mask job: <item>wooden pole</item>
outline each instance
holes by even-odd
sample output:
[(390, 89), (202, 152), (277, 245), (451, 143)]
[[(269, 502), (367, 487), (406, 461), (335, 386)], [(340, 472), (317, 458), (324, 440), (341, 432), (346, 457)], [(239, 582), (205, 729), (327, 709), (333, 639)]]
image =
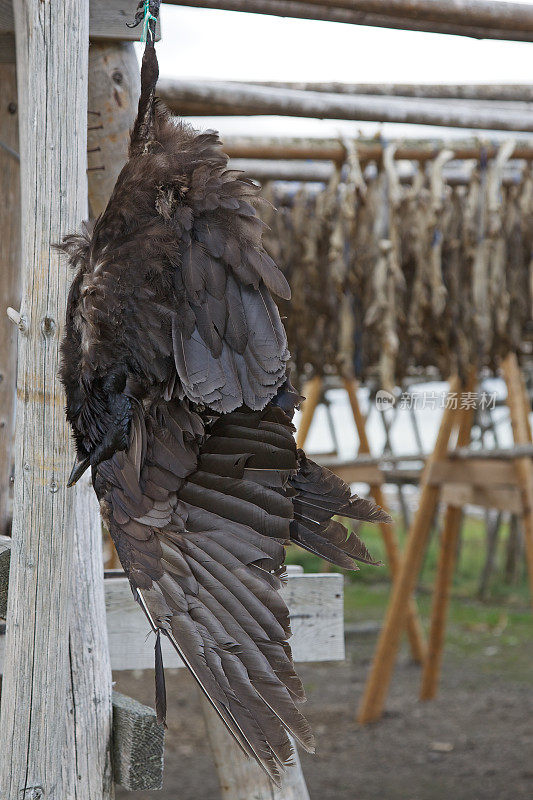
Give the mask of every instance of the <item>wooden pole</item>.
[(246, 756), (230, 736), (213, 709), (204, 699), (202, 705), (210, 745), (219, 779), (222, 800), (273, 800), (310, 800), (296, 748), (293, 757), (294, 765), (286, 769), (281, 790), (277, 789), (257, 764)]
[(533, 41), (533, 32), (528, 25), (514, 30), (498, 27), (477, 26), (464, 21), (457, 23), (455, 14), (444, 21), (434, 21), (416, 18), (412, 15), (406, 17), (383, 13), (383, 8), (379, 8), (379, 13), (370, 13), (366, 11), (340, 7), (342, 4), (332, 0), (305, 2), (298, 0), (166, 0), (169, 4), (224, 10), (315, 20), (407, 30), (459, 35), (482, 39), (498, 39), (518, 41)]
[(182, 115), (190, 113), (197, 114), (202, 107), (207, 114), (217, 113), (230, 115), (261, 114), (313, 118), (405, 123), (488, 130), (533, 131), (533, 113), (499, 108), (494, 110), (484, 107), (472, 108), (467, 104), (460, 106), (459, 102), (448, 104), (434, 100), (392, 97), (387, 98), (280, 89), (245, 83), (210, 80), (162, 79), (158, 82), (160, 95), (171, 109)]
[[(341, 143), (330, 140), (311, 140), (307, 139), (279, 138), (275, 140), (257, 137), (246, 138), (240, 137), (224, 137), (224, 150), (232, 159), (293, 160), (332, 161), (341, 165), (346, 158), (346, 151)], [(444, 148), (453, 150), (455, 160), (478, 160), (482, 157), (489, 159), (497, 156), (498, 148), (490, 144), (486, 146), (441, 141), (438, 145), (431, 141), (426, 144), (417, 141), (407, 145), (399, 143), (392, 157), (396, 160), (408, 160), (422, 162), (434, 160)], [(361, 163), (381, 160), (383, 156), (383, 144), (354, 139), (358, 157)], [(533, 147), (518, 144), (513, 151), (512, 159), (533, 160)]]
[(303, 448), (317, 407), (320, 401), (323, 384), (323, 379), (319, 376), (315, 376), (306, 382), (303, 388), (303, 392), (304, 400), (301, 407), (302, 414), (296, 436), (297, 448)]
[[(133, 42), (91, 42), (89, 49), (88, 103), (88, 198), (90, 219), (94, 219), (104, 211), (119, 174), (127, 159), (130, 134), (135, 118), (140, 90), (140, 72)], [(108, 557), (105, 561), (106, 569), (120, 568), (118, 556), (107, 531), (104, 535)]]
[(0, 139), (12, 152), (0, 147), (0, 193), (3, 199), (0, 238), (0, 295), (1, 299), (0, 312), (0, 534), (8, 533), (11, 525), (13, 491), (12, 482), (14, 463), (14, 435), (16, 390), (17, 330), (5, 313), (8, 306), (18, 309), (20, 305), (20, 183), (19, 164), (15, 155), (19, 150), (16, 69), (15, 64), (0, 64)]
[[(451, 584), (457, 555), (457, 542), (464, 510), (459, 506), (447, 505), (440, 547), (439, 558), (433, 596), (430, 629), (428, 640), (428, 653), (423, 667), (420, 698), (424, 700), (432, 699), (437, 692), (442, 662), (444, 639)], [(460, 412), (460, 416), (457, 447), (467, 447), (469, 443), (474, 414), (473, 408), (462, 408)], [(467, 391), (474, 391), (475, 385), (473, 380)]]
[[(457, 413), (452, 402), (448, 402), (444, 409), (434, 450), (427, 460), (420, 484), (420, 495), (418, 508), (411, 527), (398, 574), (394, 582), (384, 622), (358, 713), (358, 721), (363, 724), (379, 719), (382, 713), (391, 678), (402, 631), (404, 627), (409, 600), (414, 592), (432, 522), (438, 502), (439, 487), (430, 484), (428, 480), (432, 464), (445, 456)], [(450, 396), (456, 395), (460, 389), (460, 379), (455, 377), (450, 380)]]
[(14, 4), (17, 56), (21, 167), (22, 293), (18, 362), (14, 516), (0, 730), (0, 797), (4, 800), (82, 797), (86, 800), (111, 800), (113, 791), (110, 776), (111, 686), (105, 639), (105, 612), (102, 593), (101, 536), (93, 505), (87, 505), (87, 484), (76, 491), (65, 488), (73, 454), (64, 414), (64, 400), (57, 378), (59, 347), (70, 275), (67, 263), (51, 246), (76, 228), (86, 215), (86, 168), (88, 0), (64, 0), (60, 3), (44, 3), (39, 0), (19, 0)]
[[(424, 663), (426, 649), (423, 631), (419, 618), (415, 600), (411, 597), (408, 604), (406, 625), (408, 638), (413, 659), (416, 663)], [(355, 422), (359, 439), (359, 454), (370, 454), (370, 446), (367, 438), (365, 420), (361, 411), (357, 395), (357, 382), (352, 379), (344, 379), (344, 385), (347, 392)], [(388, 524), (380, 523), (380, 529), (383, 539), (387, 555), (387, 559), (391, 576), (394, 580), (399, 571), (401, 558), (400, 550), (394, 526)], [(370, 491), (373, 498), (378, 505), (387, 510), (385, 499), (381, 486), (374, 484), (370, 484)]]
[[(516, 353), (512, 352), (503, 360), (502, 369), (507, 388), (507, 403), (509, 408), (515, 445), (525, 445), (531, 441), (531, 429), (525, 412), (523, 384)], [(520, 457), (515, 460), (515, 464), (519, 486), (521, 491), (523, 507), (523, 527), (530, 588), (530, 597), (533, 604), (533, 459), (526, 457)]]
[(501, 30), (514, 30), (533, 29), (533, 8), (526, 4), (499, 2), (495, 0), (441, 0), (437, 3), (432, 0), (305, 0), (306, 3), (336, 8), (338, 7), (365, 13), (381, 14), (391, 17), (393, 22), (396, 17), (418, 20), (447, 23), (452, 19), (455, 24), (483, 27)]
[(533, 102), (533, 86), (529, 84), (491, 84), (485, 83), (477, 84), (471, 83), (463, 84), (366, 83), (318, 82), (253, 81), (254, 84), (269, 86), (275, 88), (283, 88), (332, 93), (381, 96), (394, 96), (438, 99), (487, 101), (524, 102), (528, 103)]

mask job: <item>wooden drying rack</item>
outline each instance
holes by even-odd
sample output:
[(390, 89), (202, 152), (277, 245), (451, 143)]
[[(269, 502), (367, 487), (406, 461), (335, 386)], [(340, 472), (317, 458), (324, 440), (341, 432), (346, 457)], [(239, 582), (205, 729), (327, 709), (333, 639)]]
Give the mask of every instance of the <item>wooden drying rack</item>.
[[(438, 690), (451, 585), (456, 559), (458, 537), (465, 504), (471, 504), (522, 515), (531, 598), (533, 603), (533, 446), (529, 416), (530, 406), (516, 355), (512, 352), (503, 360), (502, 369), (507, 388), (507, 399), (515, 446), (508, 450), (485, 451), (468, 449), (475, 409), (448, 402), (443, 413), (435, 445), (422, 473), (417, 511), (410, 528), (404, 553), (401, 557), (393, 524), (381, 526), (393, 582), (388, 608), (358, 712), (358, 721), (363, 724), (378, 720), (382, 715), (403, 630), (407, 630), (414, 659), (423, 665), (420, 694), (422, 701), (434, 698)], [(446, 505), (433, 598), (427, 648), (414, 601), (414, 594), (432, 524), (439, 502)], [(359, 462), (329, 464), (344, 480), (368, 482), (375, 501), (386, 509), (381, 486), (387, 481), (376, 460), (363, 457)], [(302, 447), (322, 392), (322, 379), (316, 376), (305, 386), (306, 399), (298, 432), (298, 444)], [(344, 380), (360, 441), (359, 454), (370, 453), (365, 424), (357, 398), (357, 381)], [(450, 380), (449, 397), (475, 391), (477, 375), (473, 371), (467, 382), (455, 377)], [(454, 449), (448, 449), (453, 435), (457, 437)]]

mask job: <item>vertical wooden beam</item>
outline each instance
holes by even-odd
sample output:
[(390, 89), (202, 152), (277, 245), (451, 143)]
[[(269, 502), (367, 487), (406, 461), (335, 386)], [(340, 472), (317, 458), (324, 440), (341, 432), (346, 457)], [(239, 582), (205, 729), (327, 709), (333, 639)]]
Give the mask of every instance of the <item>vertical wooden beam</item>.
[[(431, 620), (428, 642), (428, 654), (423, 666), (420, 697), (424, 701), (434, 698), (437, 692), (440, 675), (445, 631), (451, 584), (457, 555), (457, 542), (463, 514), (462, 507), (449, 505), (446, 510), (440, 548), (437, 572), (433, 593)], [(468, 447), (474, 415), (474, 408), (462, 408), (460, 417), (457, 447)], [(472, 382), (467, 391), (474, 391), (476, 384)]]
[[(406, 628), (413, 659), (418, 663), (423, 663), (426, 651), (423, 631), (419, 618), (415, 600), (411, 597), (408, 604)], [(365, 420), (361, 410), (357, 396), (357, 381), (344, 378), (344, 383), (349, 399), (359, 439), (359, 454), (370, 454), (370, 448), (366, 431)], [(401, 555), (395, 529), (393, 525), (381, 523), (380, 528), (386, 550), (388, 563), (391, 576), (394, 580), (399, 570)], [(377, 504), (387, 510), (384, 496), (381, 486), (375, 485), (370, 485), (371, 494)]]
[(85, 487), (72, 491), (65, 487), (73, 451), (64, 415), (64, 399), (57, 378), (59, 349), (70, 277), (67, 263), (51, 246), (77, 227), (86, 215), (87, 192), (86, 161), (88, 28), (89, 0), (65, 0), (53, 3), (40, 0), (18, 0), (14, 5), (17, 57), (21, 166), (22, 296), (17, 385), (18, 400), (16, 429), (13, 534), (0, 731), (0, 797), (4, 800), (20, 800), (82, 797), (86, 800), (110, 800), (113, 790), (110, 781), (110, 676), (102, 631), (105, 615), (101, 589), (100, 530)]
[(301, 407), (302, 414), (298, 428), (296, 438), (297, 448), (303, 448), (317, 407), (320, 401), (323, 384), (323, 379), (319, 376), (315, 376), (307, 381), (303, 388), (302, 393), (305, 398)]
[(256, 763), (245, 755), (231, 737), (210, 705), (202, 697), (202, 706), (212, 752), (220, 783), (222, 800), (309, 800), (309, 797), (296, 748), (294, 754), (294, 766), (288, 767), (284, 776), (282, 787), (279, 791)]
[(16, 309), (20, 308), (20, 185), (19, 164), (15, 155), (19, 150), (16, 69), (15, 64), (0, 64), (0, 139), (11, 151), (0, 147), (0, 195), (2, 199), (2, 213), (0, 219), (0, 430), (0, 535), (9, 532), (12, 513), (12, 482), (14, 459), (13, 454), (16, 387), (17, 331), (5, 313), (6, 307), (10, 306)]
[[(140, 90), (140, 70), (133, 43), (129, 42), (92, 42), (89, 48), (88, 103), (88, 131), (87, 140), (88, 162), (88, 198), (90, 219), (94, 219), (104, 211), (119, 174), (127, 159), (130, 134), (135, 118)], [(107, 531), (104, 535), (109, 556), (106, 560), (106, 568), (120, 568), (118, 556)]]
[(140, 71), (133, 43), (107, 42), (92, 42), (89, 49), (88, 128), (88, 142), (89, 213), (92, 220), (102, 213), (106, 206), (119, 174), (127, 159), (130, 133), (136, 114), (140, 88)]
[[(507, 403), (509, 408), (515, 445), (522, 445), (531, 442), (531, 430), (525, 408), (524, 389), (517, 357), (515, 353), (511, 353), (503, 360), (502, 369), (507, 388)], [(530, 588), (530, 598), (533, 603), (533, 459), (525, 457), (515, 459), (515, 466), (523, 503), (523, 525), (525, 546)]]
[[(363, 724), (379, 719), (382, 713), (392, 674), (402, 631), (405, 624), (408, 604), (415, 588), (439, 496), (439, 487), (429, 484), (428, 478), (432, 464), (445, 456), (457, 413), (452, 403), (448, 403), (444, 409), (434, 449), (428, 459), (421, 479), (419, 504), (411, 527), (398, 574), (394, 582), (384, 622), (358, 713), (358, 721)], [(455, 377), (450, 382), (450, 394), (457, 394), (460, 388), (459, 378)]]

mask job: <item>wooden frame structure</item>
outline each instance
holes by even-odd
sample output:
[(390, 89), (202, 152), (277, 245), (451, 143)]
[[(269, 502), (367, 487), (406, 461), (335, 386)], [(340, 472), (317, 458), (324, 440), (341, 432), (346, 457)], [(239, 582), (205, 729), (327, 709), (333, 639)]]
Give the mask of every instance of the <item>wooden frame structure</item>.
[[(415, 588), (435, 511), (440, 500), (447, 503), (433, 598), (427, 657), (423, 665), (421, 699), (426, 700), (435, 696), (438, 687), (451, 582), (455, 563), (457, 537), (459, 530), (463, 503), (473, 503), (522, 513), (531, 596), (533, 603), (533, 461), (531, 455), (525, 454), (523, 448), (532, 442), (529, 418), (529, 406), (516, 355), (510, 352), (502, 366), (508, 393), (508, 403), (516, 450), (509, 451), (506, 457), (487, 458), (485, 453), (465, 453), (463, 449), (469, 441), (473, 410), (456, 408), (449, 403), (444, 410), (434, 450), (427, 461), (420, 485), (419, 505), (409, 533), (400, 569), (394, 582), (383, 626), (358, 712), (358, 722), (365, 723), (375, 721), (382, 715), (402, 632), (405, 626), (408, 604)], [(450, 395), (459, 394), (465, 388), (456, 376), (450, 381)], [(458, 450), (455, 454), (447, 452), (454, 429), (457, 433)]]
[[(87, 480), (67, 495), (65, 484), (72, 453), (57, 381), (58, 349), (69, 281), (67, 266), (51, 246), (86, 217), (87, 113), (89, 117), (89, 201), (93, 215), (103, 206), (124, 152), (135, 99), (133, 47), (118, 43), (139, 37), (123, 25), (133, 12), (129, 0), (67, 0), (45, 3), (40, 0), (0, 1), (0, 92), (14, 94), (15, 33), (18, 97), (7, 105), (13, 119), (0, 117), (2, 157), (12, 159), (0, 178), (15, 213), (2, 238), (4, 263), (9, 262), (12, 285), (10, 319), (17, 327), (0, 329), (4, 377), (14, 373), (14, 331), (18, 331), (18, 399), (15, 456), (14, 506), (6, 634), (3, 667), (0, 751), (11, 755), (0, 764), (0, 795), (3, 800), (33, 800), (81, 796), (90, 800), (112, 800), (114, 778), (138, 789), (131, 765), (136, 725), (153, 726), (153, 714), (140, 711), (119, 698), (112, 701), (111, 671), (116, 655), (109, 656), (107, 630), (113, 640), (109, 598), (114, 598), (122, 612), (125, 586), (101, 581), (101, 529), (96, 501)], [(401, 0), (401, 12), (353, 2), (264, 0), (190, 1), (191, 5), (331, 20), (528, 41), (533, 41), (533, 18), (526, 7), (468, 1), (467, 10), (499, 11), (500, 17), (462, 14), (456, 22), (428, 16), (429, 5), (417, 21), (401, 16), (416, 0)], [(325, 641), (320, 642), (316, 627), (308, 633), (313, 659), (341, 657), (342, 593), (339, 575), (295, 576), (309, 590), (302, 618), (323, 620)], [(298, 764), (291, 770), (282, 796), (259, 779), (256, 766), (245, 761), (208, 723), (227, 798), (309, 798)], [(382, 526), (392, 569), (396, 572), (393, 597), (398, 633), (408, 619), (413, 652), (423, 659), (423, 645), (412, 603), (413, 563), (400, 562), (392, 528)], [(521, 456), (516, 465), (526, 512), (529, 563), (533, 582), (533, 503), (530, 459)], [(0, 481), (0, 525), (7, 517), (6, 488), (11, 462), (9, 424), (3, 432), (5, 453)], [(418, 538), (423, 538), (427, 510), (435, 503), (438, 489), (426, 481), (421, 509), (414, 523)], [(14, 165), (19, 152), (21, 177), (21, 260)], [(533, 124), (515, 111), (507, 111), (507, 129), (533, 130)], [(321, 580), (336, 604), (336, 627), (323, 614), (326, 597), (318, 585)], [(525, 440), (529, 434), (517, 403), (514, 412), (515, 439)], [(312, 101), (319, 116), (325, 109), (323, 97), (302, 99), (301, 112), (309, 115)], [(453, 423), (448, 415), (439, 439), (443, 456)], [(124, 740), (129, 754), (115, 753), (113, 774), (110, 743)], [(115, 42), (92, 51), (92, 67), (88, 69), (88, 40)], [(340, 102), (349, 118), (366, 106)], [(479, 108), (474, 112), (483, 127), (495, 118)], [(7, 395), (2, 395), (8, 423), (14, 419)], [(384, 105), (373, 104), (372, 118), (383, 118)], [(394, 645), (382, 653), (391, 670)], [(5, 566), (7, 547), (0, 551), (0, 577)], [(519, 382), (511, 363), (508, 381)], [(372, 488), (377, 501), (383, 496), (377, 483)], [(16, 149), (15, 121), (19, 126), (20, 148)], [(109, 89), (123, 115), (109, 101)], [(151, 730), (153, 739), (161, 738), (160, 730)], [(321, 614), (309, 614), (314, 602)], [(406, 116), (398, 104), (396, 116)], [(233, 779), (226, 769), (232, 763)]]

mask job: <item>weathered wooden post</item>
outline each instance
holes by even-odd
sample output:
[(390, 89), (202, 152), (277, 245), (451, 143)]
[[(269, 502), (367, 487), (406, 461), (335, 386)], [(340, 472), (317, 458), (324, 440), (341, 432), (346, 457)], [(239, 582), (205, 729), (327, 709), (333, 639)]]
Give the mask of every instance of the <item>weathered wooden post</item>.
[(18, 112), (15, 64), (1, 63), (0, 68), (0, 140), (5, 146), (0, 148), (0, 194), (3, 199), (3, 209), (0, 226), (0, 295), (3, 304), (0, 308), (0, 535), (7, 533), (12, 513), (12, 485), (14, 426), (15, 384), (17, 353), (17, 331), (4, 312), (7, 306), (20, 307), (20, 187), (18, 154)]
[(88, 130), (89, 215), (93, 219), (104, 210), (121, 169), (126, 162), (131, 128), (135, 119), (140, 91), (140, 72), (133, 42), (92, 42), (89, 49)]
[(20, 313), (13, 538), (0, 733), (0, 798), (7, 800), (83, 797), (92, 800), (111, 800), (113, 792), (109, 757), (111, 722), (110, 674), (105, 638), (99, 522), (94, 502), (85, 484), (76, 492), (65, 489), (72, 451), (63, 412), (64, 400), (57, 378), (59, 346), (69, 281), (68, 265), (51, 246), (77, 227), (86, 214), (87, 191), (86, 170), (87, 68), (89, 25), (89, 0), (65, 0), (61, 3), (44, 3), (39, 0), (18, 0), (14, 5), (16, 40), (21, 165), (22, 235), (21, 255), (22, 303)]

